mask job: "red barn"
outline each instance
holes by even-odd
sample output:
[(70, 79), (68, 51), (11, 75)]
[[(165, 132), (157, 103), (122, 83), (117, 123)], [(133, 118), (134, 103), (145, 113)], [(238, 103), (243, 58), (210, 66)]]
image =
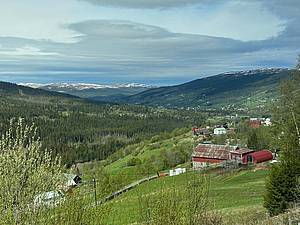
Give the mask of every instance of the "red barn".
[(250, 119), (249, 124), (250, 127), (255, 129), (260, 127), (261, 125), (261, 121), (257, 119)]
[(273, 158), (273, 153), (268, 150), (263, 150), (255, 152), (254, 152), (247, 154), (243, 157), (243, 164), (253, 163), (254, 164), (260, 163), (272, 160)]
[(227, 160), (236, 160), (242, 162), (243, 157), (247, 154), (253, 152), (253, 150), (239, 148), (236, 146), (223, 145), (205, 144), (199, 144), (194, 150), (192, 157), (193, 168), (199, 168), (204, 167), (210, 164), (217, 164), (223, 162)]

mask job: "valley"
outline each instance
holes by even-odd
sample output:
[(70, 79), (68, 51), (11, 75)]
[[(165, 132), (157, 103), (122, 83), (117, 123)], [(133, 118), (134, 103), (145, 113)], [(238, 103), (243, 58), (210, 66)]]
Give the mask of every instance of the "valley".
[[(19, 117), (27, 124), (34, 123), (41, 141), (41, 152), (51, 149), (53, 155), (61, 157), (64, 173), (80, 177), (80, 182), (68, 187), (63, 197), (70, 204), (49, 210), (57, 215), (56, 210), (73, 210), (77, 213), (96, 213), (87, 219), (88, 223), (103, 224), (138, 224), (151, 216), (155, 220), (163, 220), (165, 225), (172, 221), (187, 220), (191, 215), (189, 210), (196, 210), (209, 225), (219, 223), (223, 225), (238, 224), (248, 224), (250, 219), (254, 225), (268, 223), (274, 220), (267, 215), (267, 209), (263, 207), (266, 200), (266, 183), (273, 165), (268, 158), (260, 163), (244, 163), (244, 157), (234, 161), (210, 155), (201, 168), (195, 167), (194, 155), (199, 145), (210, 146), (208, 154), (216, 148), (237, 148), (235, 155), (238, 151), (253, 152), (268, 151), (277, 163), (278, 157), (277, 152), (278, 144), (273, 137), (277, 132), (280, 113), (272, 111), (272, 104), (280, 102), (278, 86), (281, 81), (291, 79), (286, 70), (265, 70), (236, 74), (228, 73), (191, 82), (180, 86), (156, 88), (129, 95), (121, 100), (100, 101), (84, 95), (80, 91), (104, 89), (108, 87), (91, 88), (91, 84), (75, 88), (82, 94), (71, 95), (75, 86), (64, 84), (67, 91), (55, 91), (51, 88), (47, 90), (32, 84), (24, 86), (4, 82), (0, 82), (0, 125), (1, 131), (11, 129), (9, 123), (14, 124)], [(187, 103), (191, 107), (184, 107), (177, 99), (171, 108), (162, 99), (158, 105), (147, 102), (123, 102), (125, 98), (130, 99), (150, 93), (153, 103), (157, 97), (169, 101), (164, 93), (168, 89), (172, 90), (167, 95), (181, 96), (180, 91), (199, 96), (198, 90), (206, 90), (204, 96), (217, 99), (222, 95), (226, 95), (226, 101), (236, 103), (228, 105), (222, 100), (217, 100), (211, 105), (194, 107), (191, 101)], [(168, 208), (176, 213), (172, 219), (165, 215), (172, 215)], [(223, 129), (224, 133), (218, 134), (217, 129)], [(176, 170), (184, 172), (172, 175)], [(162, 213), (156, 211), (156, 204)], [(72, 216), (65, 212), (63, 216)], [(200, 201), (199, 206), (194, 199)], [(293, 213), (287, 217), (298, 215)], [(40, 214), (35, 218), (40, 220)], [(236, 92), (243, 92), (242, 96)], [(13, 117), (15, 122), (10, 122)]]
[(0, 225), (300, 225), (300, 0), (54, 0), (0, 1)]

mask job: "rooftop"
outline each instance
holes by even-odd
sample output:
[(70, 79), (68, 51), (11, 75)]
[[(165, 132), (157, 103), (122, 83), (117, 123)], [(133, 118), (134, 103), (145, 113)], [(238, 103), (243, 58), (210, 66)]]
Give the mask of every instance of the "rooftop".
[(229, 158), (230, 153), (244, 154), (246, 153), (253, 152), (253, 150), (248, 149), (244, 148), (240, 148), (237, 146), (224, 145), (206, 144), (199, 144), (194, 150), (193, 154), (191, 155), (194, 157), (198, 157), (218, 159), (222, 159), (226, 160), (230, 158), (230, 156)]

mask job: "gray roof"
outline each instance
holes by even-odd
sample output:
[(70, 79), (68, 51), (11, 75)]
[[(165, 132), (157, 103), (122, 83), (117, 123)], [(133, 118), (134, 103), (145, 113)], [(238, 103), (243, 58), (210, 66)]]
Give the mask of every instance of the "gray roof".
[(236, 146), (225, 145), (205, 144), (199, 144), (194, 150), (192, 157), (197, 157), (215, 159), (221, 159), (225, 160), (230, 159), (230, 153), (243, 154), (251, 152), (253, 152), (254, 151), (249, 149), (243, 148), (239, 148)]

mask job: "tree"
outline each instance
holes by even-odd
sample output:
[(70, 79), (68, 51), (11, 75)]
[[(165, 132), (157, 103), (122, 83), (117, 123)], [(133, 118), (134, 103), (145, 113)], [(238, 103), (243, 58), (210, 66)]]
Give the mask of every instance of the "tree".
[[(274, 128), (277, 135), (276, 144), (281, 149), (280, 162), (278, 165), (274, 165), (272, 169), (266, 185), (267, 189), (264, 205), (272, 216), (277, 215), (280, 213), (284, 212), (295, 203), (299, 203), (300, 199), (300, 184), (299, 180), (300, 174), (300, 133), (299, 129), (300, 125), (300, 70), (295, 70), (292, 79), (285, 82), (281, 85), (280, 90), (281, 95), (274, 114), (274, 118), (275, 124)], [(297, 67), (298, 69), (300, 66), (300, 60)]]
[(127, 162), (127, 166), (133, 166), (140, 165), (142, 163), (140, 159), (136, 157), (134, 157), (130, 158)]
[(61, 161), (59, 157), (53, 157), (52, 151), (43, 149), (40, 140), (37, 136), (37, 128), (33, 125), (25, 125), (23, 119), (18, 120), (11, 120), (8, 131), (3, 134), (0, 139), (0, 211), (1, 215), (0, 220), (0, 224), (13, 225), (29, 225), (52, 224), (64, 225), (83, 224), (107, 224), (106, 219), (110, 209), (109, 205), (101, 205), (97, 207), (92, 207), (84, 203), (86, 200), (86, 195), (79, 193), (74, 197), (65, 195), (64, 200), (52, 206), (45, 204), (36, 204), (36, 197), (50, 191), (58, 191), (62, 186), (64, 181), (63, 178)]
[(258, 138), (256, 133), (253, 129), (250, 134), (247, 142), (247, 146), (251, 149), (257, 150), (258, 148)]
[(5, 212), (0, 219), (5, 224), (19, 224), (21, 220), (22, 222), (27, 221), (33, 212), (35, 196), (44, 192), (55, 190), (62, 182), (60, 158), (53, 158), (51, 151), (41, 149), (41, 143), (36, 134), (37, 128), (33, 125), (29, 126), (24, 124), (23, 118), (18, 120), (11, 120), (9, 130), (3, 134), (0, 140), (0, 192), (0, 212)]

